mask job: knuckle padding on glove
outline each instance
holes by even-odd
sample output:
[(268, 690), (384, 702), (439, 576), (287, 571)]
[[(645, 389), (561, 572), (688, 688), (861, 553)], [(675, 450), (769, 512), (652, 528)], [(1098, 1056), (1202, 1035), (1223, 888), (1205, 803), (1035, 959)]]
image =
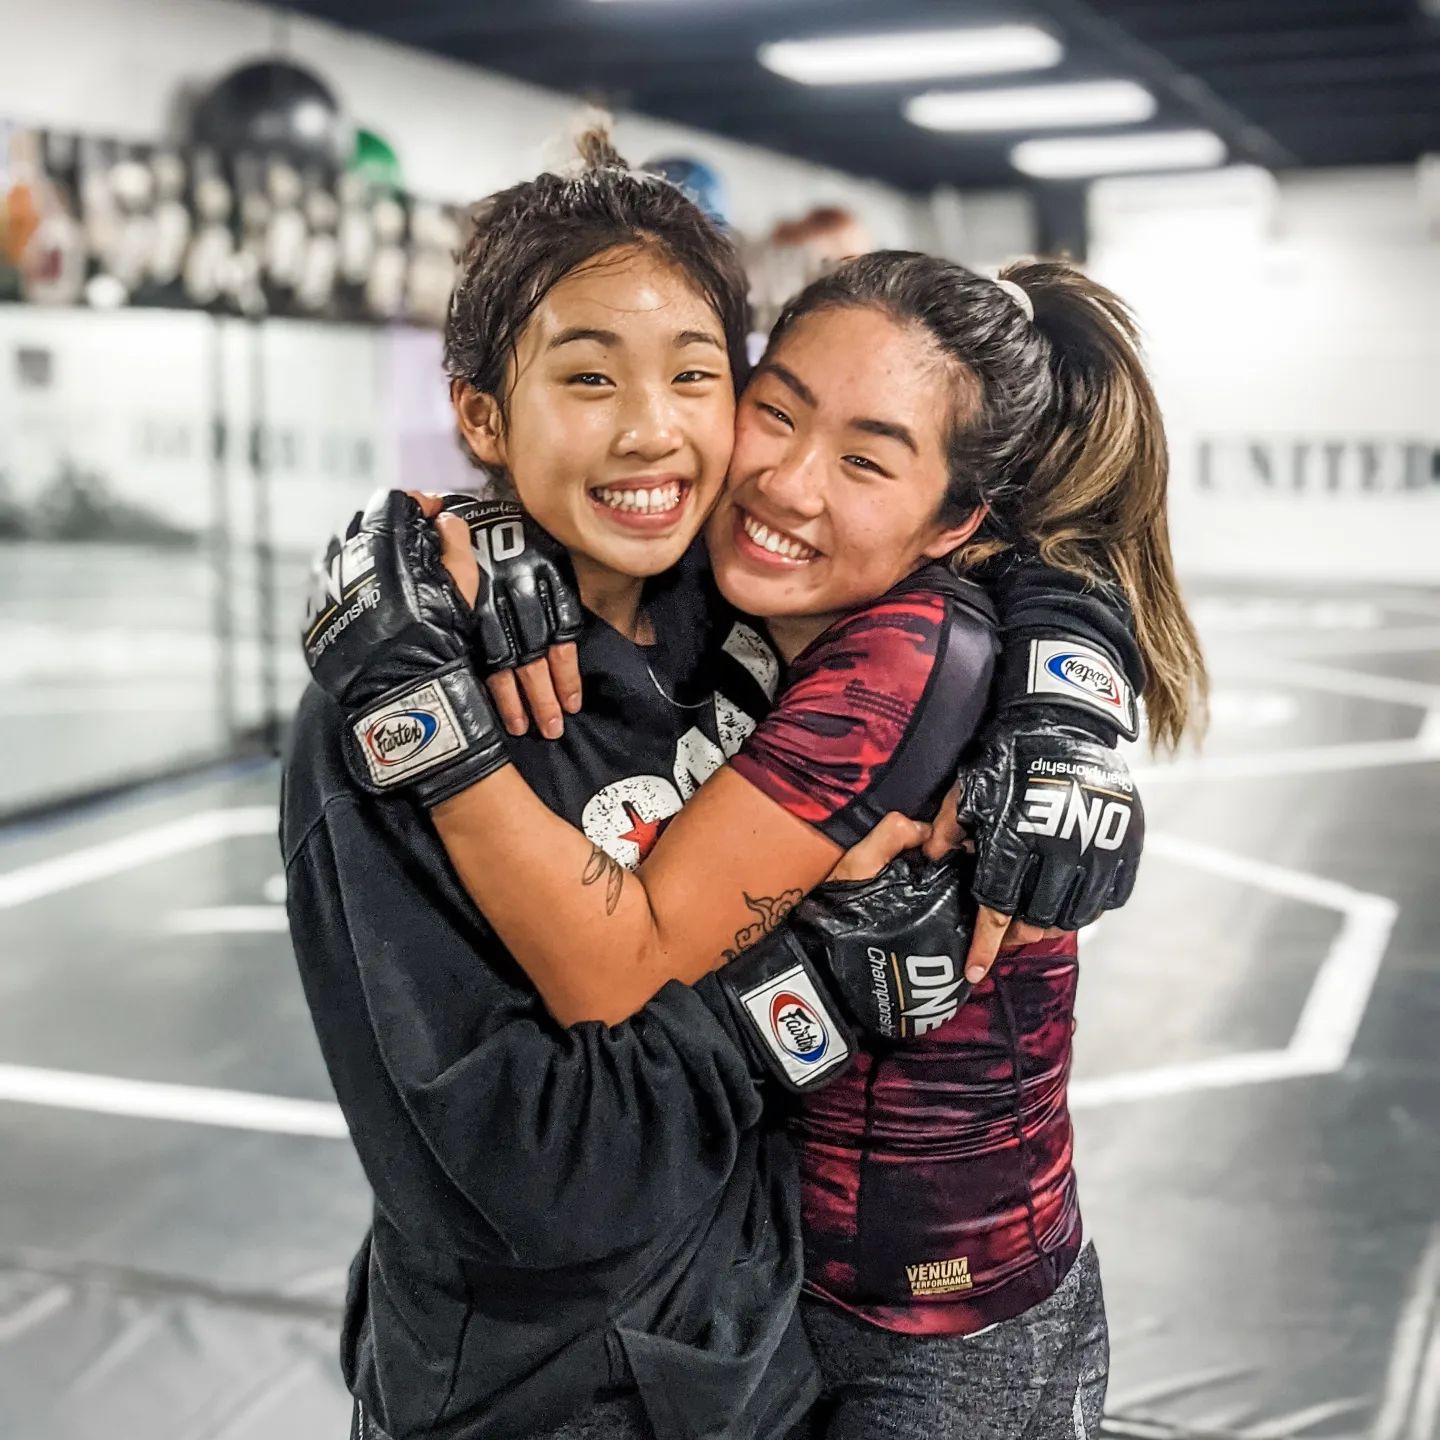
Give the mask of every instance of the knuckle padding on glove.
[(794, 922), (797, 938), (822, 972), (856, 1027), (867, 1035), (893, 1041), (910, 1040), (929, 1033), (953, 1019), (970, 992), (963, 976), (963, 963), (973, 929), (973, 908), (967, 895), (971, 877), (968, 859), (933, 863), (906, 856), (894, 861), (872, 881), (824, 884), (796, 909)]
[(1029, 720), (1020, 711), (1003, 714), (988, 730), (963, 776), (974, 790), (961, 799), (960, 816), (977, 837), (978, 861), (975, 899), (1038, 926), (1073, 928), (1127, 899), (1144, 838), (1144, 810), (1123, 758), (1085, 733), (1033, 711)]

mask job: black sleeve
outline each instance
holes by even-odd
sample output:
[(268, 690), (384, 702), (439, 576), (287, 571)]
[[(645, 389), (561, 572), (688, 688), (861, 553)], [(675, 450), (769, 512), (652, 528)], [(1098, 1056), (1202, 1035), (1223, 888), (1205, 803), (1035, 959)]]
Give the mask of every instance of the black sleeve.
[(1089, 582), (1072, 573), (1051, 567), (1035, 556), (1003, 555), (983, 566), (975, 577), (993, 597), (999, 612), (1001, 645), (1007, 654), (1037, 636), (1061, 634), (1097, 645), (1120, 667), (1136, 693), (1143, 691), (1146, 676), (1143, 659), (1135, 637), (1134, 616), (1120, 587)]
[(670, 983), (637, 1017), (611, 1029), (597, 1022), (561, 1030), (504, 955), (493, 961), (476, 952), (475, 939), (426, 888), (427, 876), (402, 862), (355, 798), (331, 799), (287, 865), (291, 928), (315, 1022), (335, 1088), (379, 1205), (510, 1261), (536, 1266), (583, 1263), (645, 1242), (700, 1206), (727, 1182), (743, 1132), (759, 1123), (762, 1101), (712, 976), (695, 988)]

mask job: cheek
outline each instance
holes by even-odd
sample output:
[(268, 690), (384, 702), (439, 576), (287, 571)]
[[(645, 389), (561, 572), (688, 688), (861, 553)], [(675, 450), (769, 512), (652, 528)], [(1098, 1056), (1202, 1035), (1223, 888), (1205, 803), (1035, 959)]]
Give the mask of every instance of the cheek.
[(842, 492), (832, 497), (830, 508), (832, 531), (838, 538), (837, 551), (843, 554), (849, 574), (880, 580), (885, 588), (909, 572), (923, 543), (920, 536), (921, 526), (907, 505), (899, 504), (893, 489), (876, 485)]
[(752, 410), (741, 408), (736, 415), (733, 433), (733, 448), (730, 465), (731, 473), (738, 478), (775, 465), (778, 454), (783, 453), (783, 444), (765, 431)]
[(511, 473), (523, 504), (533, 509), (530, 497), (552, 496), (583, 481), (605, 452), (609, 431), (601, 405), (577, 403), (553, 392), (541, 392), (512, 407), (507, 442)]
[(735, 424), (736, 411), (733, 399), (725, 396), (707, 400), (692, 418), (691, 432), (701, 457), (705, 474), (709, 479), (722, 478), (729, 465), (736, 441)]

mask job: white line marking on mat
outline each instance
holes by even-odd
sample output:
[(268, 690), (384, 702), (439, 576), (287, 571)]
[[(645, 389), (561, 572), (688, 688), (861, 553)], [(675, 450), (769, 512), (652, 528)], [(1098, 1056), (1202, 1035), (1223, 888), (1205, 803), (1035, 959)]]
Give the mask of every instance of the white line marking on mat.
[(286, 910), (280, 905), (237, 905), (205, 907), (175, 911), (165, 917), (162, 928), (169, 933), (179, 935), (201, 935), (251, 933), (284, 933), (288, 930)]
[(1440, 1295), (1440, 1225), (1433, 1227), (1424, 1250), (1412, 1276), (1412, 1281), (1397, 1322), (1379, 1410), (1372, 1435), (1374, 1440), (1419, 1440), (1421, 1433), (1413, 1424), (1418, 1389), (1424, 1380), (1427, 1362), (1427, 1341), (1432, 1340), (1436, 1322), (1437, 1299)]
[(1322, 960), (1288, 1045), (1282, 1050), (1226, 1054), (1172, 1066), (1073, 1080), (1069, 1091), (1072, 1108), (1080, 1109), (1155, 1097), (1335, 1073), (1345, 1066), (1370, 999), (1398, 912), (1396, 901), (1334, 881), (1168, 834), (1152, 832), (1146, 837), (1147, 852), (1294, 900), (1339, 912), (1342, 923)]
[(349, 1134), (338, 1106), (333, 1103), (235, 1091), (0, 1064), (0, 1100), (111, 1115), (209, 1125), (262, 1132), (342, 1139)]
[(0, 911), (119, 874), (144, 864), (213, 843), (240, 836), (275, 835), (278, 823), (277, 812), (273, 805), (207, 811), (0, 874)]

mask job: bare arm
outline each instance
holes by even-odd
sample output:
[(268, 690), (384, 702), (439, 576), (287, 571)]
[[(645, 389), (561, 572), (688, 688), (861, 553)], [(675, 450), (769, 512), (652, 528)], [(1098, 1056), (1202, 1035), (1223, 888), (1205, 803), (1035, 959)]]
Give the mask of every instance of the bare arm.
[(439, 835), (462, 883), (563, 1024), (596, 1019), (612, 1024), (629, 1017), (672, 978), (691, 984), (775, 927), (787, 911), (829, 874), (842, 852), (839, 846), (771, 800), (727, 768), (717, 773), (673, 821), (637, 873), (627, 871), (568, 822), (548, 810), (512, 766), (471, 787), (431, 812)]

